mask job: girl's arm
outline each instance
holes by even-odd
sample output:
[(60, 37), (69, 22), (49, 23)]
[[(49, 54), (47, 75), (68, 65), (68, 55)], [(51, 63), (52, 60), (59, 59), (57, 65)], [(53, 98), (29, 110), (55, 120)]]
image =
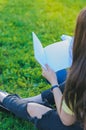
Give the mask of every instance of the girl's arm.
[[(63, 96), (59, 88), (57, 87), (53, 89), (53, 93), (56, 106), (57, 111), (60, 118), (63, 123), (63, 124), (68, 126), (73, 124), (75, 121), (75, 116), (73, 115), (71, 115), (64, 111), (62, 107), (62, 96)], [(46, 64), (47, 69), (46, 71), (43, 67), (42, 70), (42, 75), (50, 82), (52, 86), (57, 85), (58, 85), (58, 83), (56, 75), (54, 71), (47, 65)]]
[(63, 124), (68, 126), (73, 124), (75, 121), (75, 116), (73, 115), (71, 115), (64, 111), (62, 107), (62, 94), (59, 88), (57, 87), (53, 89), (53, 93), (54, 97), (57, 110), (59, 116)]

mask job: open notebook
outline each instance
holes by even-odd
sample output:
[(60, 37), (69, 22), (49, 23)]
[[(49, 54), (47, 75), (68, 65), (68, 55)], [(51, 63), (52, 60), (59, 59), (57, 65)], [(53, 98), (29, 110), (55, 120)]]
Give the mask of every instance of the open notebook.
[(34, 55), (36, 59), (42, 66), (43, 67), (46, 69), (45, 64), (48, 64), (55, 72), (60, 70), (62, 69), (69, 68), (71, 66), (72, 62), (72, 48), (73, 42), (71, 42), (72, 38), (73, 37), (69, 37), (62, 40), (64, 41), (57, 42), (49, 45), (43, 48), (43, 47), (40, 41), (34, 32), (32, 32), (33, 42), (34, 51)]

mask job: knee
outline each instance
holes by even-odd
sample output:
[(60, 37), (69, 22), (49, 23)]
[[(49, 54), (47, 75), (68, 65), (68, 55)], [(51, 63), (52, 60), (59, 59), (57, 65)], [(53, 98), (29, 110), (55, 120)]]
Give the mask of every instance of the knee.
[(32, 117), (34, 117), (33, 112), (34, 114), (34, 103), (28, 103), (27, 106), (27, 110), (28, 114)]
[(28, 103), (27, 106), (27, 111), (30, 116), (33, 117), (41, 118), (42, 117), (41, 110), (40, 108), (39, 110), (39, 104), (33, 103)]

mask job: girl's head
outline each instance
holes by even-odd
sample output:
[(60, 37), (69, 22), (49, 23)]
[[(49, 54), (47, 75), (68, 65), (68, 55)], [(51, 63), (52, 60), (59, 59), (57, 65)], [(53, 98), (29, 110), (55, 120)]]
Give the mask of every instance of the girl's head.
[(73, 61), (74, 63), (77, 59), (78, 58), (81, 56), (83, 59), (83, 57), (86, 58), (86, 8), (82, 9), (84, 10), (81, 10), (80, 14), (78, 16), (76, 24), (75, 33), (74, 41), (73, 52)]
[(86, 124), (85, 126), (86, 122), (86, 8), (82, 10), (81, 10), (80, 14), (78, 16), (76, 24), (74, 39), (73, 50), (73, 62), (71, 67), (70, 70), (67, 80), (67, 81), (64, 93), (64, 97), (67, 104), (75, 113), (77, 119), (83, 123), (85, 130), (86, 130)]

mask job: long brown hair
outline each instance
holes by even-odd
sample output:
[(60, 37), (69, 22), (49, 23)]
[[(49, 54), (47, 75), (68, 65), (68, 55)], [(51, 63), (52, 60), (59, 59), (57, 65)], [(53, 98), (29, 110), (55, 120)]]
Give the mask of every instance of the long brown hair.
[(66, 84), (65, 90), (63, 96), (65, 99), (66, 103), (69, 107), (70, 108), (75, 112), (76, 119), (80, 121), (84, 125), (84, 129), (86, 130), (86, 124), (85, 126), (86, 122), (86, 8), (84, 8), (80, 13), (77, 19), (75, 31), (73, 47), (73, 60), (72, 65), (70, 69)]

